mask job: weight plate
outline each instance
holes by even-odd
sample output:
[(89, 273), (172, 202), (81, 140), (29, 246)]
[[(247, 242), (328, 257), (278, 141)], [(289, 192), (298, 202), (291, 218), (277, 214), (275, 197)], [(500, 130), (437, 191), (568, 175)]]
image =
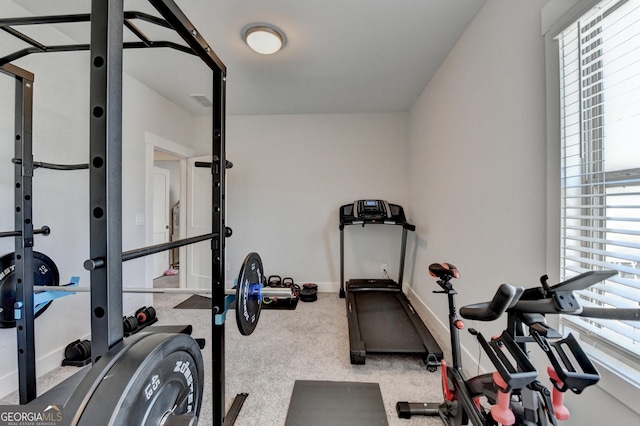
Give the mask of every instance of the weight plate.
[[(16, 323), (14, 316), (14, 306), (16, 299), (15, 264), (15, 253), (9, 253), (0, 258), (0, 328), (10, 328), (15, 327)], [(33, 251), (34, 285), (45, 286), (59, 286), (59, 273), (56, 265), (49, 257), (39, 252)], [(35, 318), (42, 314), (50, 305), (51, 301), (34, 306)]]
[(254, 285), (263, 285), (263, 267), (260, 256), (257, 253), (253, 252), (247, 256), (242, 264), (238, 278), (236, 293), (236, 320), (239, 331), (243, 335), (249, 335), (255, 330), (260, 314), (262, 301), (254, 290)]
[[(99, 382), (81, 412), (72, 417), (78, 420), (78, 426), (113, 425), (133, 425), (156, 426), (164, 424), (194, 424), (202, 404), (204, 377), (204, 367), (201, 351), (193, 337), (184, 334), (150, 333), (134, 342), (114, 363), (108, 363), (100, 373), (93, 378)], [(93, 368), (101, 368), (102, 364), (95, 364)]]

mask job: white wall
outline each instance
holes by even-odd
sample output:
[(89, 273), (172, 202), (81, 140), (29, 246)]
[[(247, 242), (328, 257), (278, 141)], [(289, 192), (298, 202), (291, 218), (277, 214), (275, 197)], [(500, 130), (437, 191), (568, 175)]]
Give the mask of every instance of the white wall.
[[(89, 159), (89, 60), (86, 52), (32, 55), (14, 63), (35, 74), (33, 140), (34, 161), (63, 164), (87, 163)], [(186, 143), (191, 140), (191, 116), (137, 81), (125, 75), (123, 109), (123, 250), (147, 246), (145, 226), (136, 225), (135, 217), (138, 213), (147, 215), (145, 208), (145, 132), (150, 132), (176, 142)], [(33, 215), (35, 228), (46, 224), (53, 229), (49, 237), (36, 236), (34, 249), (50, 256), (59, 268), (62, 284), (75, 274), (81, 277), (80, 285), (89, 286), (89, 273), (81, 267), (89, 252), (89, 194), (88, 171), (57, 171), (36, 169), (33, 181)], [(57, 300), (36, 321), (36, 344), (37, 374), (41, 375), (60, 364), (65, 346), (75, 339), (90, 337), (89, 294), (78, 294)], [(0, 211), (0, 231), (13, 230), (13, 167), (10, 159), (14, 157), (13, 141), (14, 125), (14, 80), (8, 76), (0, 74), (0, 167), (0, 196), (4, 204)], [(17, 389), (16, 329), (0, 329), (0, 351), (3, 355), (0, 367), (0, 397)], [(143, 258), (124, 263), (123, 285), (139, 287), (152, 284)], [(135, 309), (151, 302), (148, 295), (125, 295), (124, 312), (131, 313)], [(3, 12), (7, 16), (29, 16), (27, 12), (11, 2), (5, 2)], [(0, 255), (15, 251), (14, 238), (1, 238)], [(43, 34), (64, 41), (65, 36), (52, 29), (42, 28)]]
[(541, 2), (489, 2), (478, 14), (411, 110), (410, 126), (411, 200), (416, 217), (418, 244), (414, 289), (438, 318), (446, 318), (446, 304), (430, 293), (435, 285), (426, 273), (429, 263), (448, 261), (459, 267), (463, 278), (460, 282), (460, 304), (478, 301), (478, 297), (492, 296), (497, 285), (503, 282), (525, 285), (535, 284), (539, 276), (545, 273), (545, 173), (544, 54), (539, 22)]
[[(547, 270), (547, 167), (544, 40), (541, 35), (541, 9), (547, 1), (516, 2), (509, 0), (488, 0), (410, 111), (410, 194), (418, 235), (413, 288), (414, 296), (427, 306), (422, 311), (431, 329), (443, 336), (447, 335), (446, 319), (447, 311), (443, 296), (430, 294), (438, 286), (427, 274), (427, 266), (433, 262), (449, 261), (460, 269), (461, 277), (456, 283), (459, 305), (490, 299), (501, 282), (529, 287), (537, 285), (539, 276), (546, 273), (557, 278), (557, 270)], [(562, 424), (586, 425), (607, 424), (613, 412), (619, 424), (638, 424), (638, 417), (598, 387), (592, 385), (579, 396), (567, 392), (566, 403), (572, 413), (571, 421)], [(464, 360), (470, 372), (476, 371), (478, 349), (475, 338), (463, 332)], [(497, 320), (495, 324), (468, 324), (490, 337), (505, 325)]]
[[(315, 282), (325, 291), (336, 291), (339, 284), (339, 241), (338, 218), (339, 206), (364, 198), (381, 198), (404, 206), (408, 206), (407, 167), (407, 113), (382, 114), (271, 115), (267, 116), (230, 116), (227, 121), (227, 157), (235, 166), (227, 172), (227, 225), (233, 229), (233, 236), (227, 240), (228, 280), (237, 275), (245, 255), (252, 250), (261, 254), (267, 275), (291, 276), (298, 283)], [(389, 264), (391, 276), (397, 274), (401, 232), (399, 228), (370, 226), (366, 228), (350, 227), (345, 231), (345, 278), (382, 277), (379, 268), (380, 263)], [(205, 142), (210, 131), (210, 120), (201, 119), (194, 138)], [(205, 145), (199, 152), (208, 152)]]

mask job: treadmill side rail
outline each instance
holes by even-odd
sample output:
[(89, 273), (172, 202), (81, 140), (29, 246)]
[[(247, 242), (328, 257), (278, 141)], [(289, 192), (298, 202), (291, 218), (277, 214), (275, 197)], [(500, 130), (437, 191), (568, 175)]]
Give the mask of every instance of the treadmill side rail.
[(346, 303), (348, 322), (348, 327), (350, 347), (350, 363), (358, 365), (365, 364), (366, 348), (361, 336), (357, 311), (357, 305), (353, 293), (347, 293)]

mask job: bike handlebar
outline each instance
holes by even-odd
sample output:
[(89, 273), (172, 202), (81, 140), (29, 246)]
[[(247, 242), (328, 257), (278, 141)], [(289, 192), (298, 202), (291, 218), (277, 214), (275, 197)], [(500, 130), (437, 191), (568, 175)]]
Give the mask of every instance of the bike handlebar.
[(467, 305), (460, 309), (460, 315), (464, 318), (472, 320), (485, 321), (492, 321), (500, 317), (504, 312), (515, 304), (524, 292), (525, 288), (504, 283), (499, 287), (491, 301)]
[[(508, 310), (516, 314), (543, 314), (564, 314), (607, 319), (634, 321), (640, 321), (640, 309), (623, 309), (582, 307), (572, 292), (586, 289), (617, 274), (615, 270), (601, 270), (599, 271), (588, 271), (552, 286), (546, 285), (546, 276), (541, 279), (542, 287), (535, 287), (526, 289), (506, 283), (501, 285), (491, 301), (472, 304), (460, 308), (460, 315), (466, 319), (482, 321), (492, 321), (498, 318)], [(439, 278), (438, 283), (447, 293), (454, 290), (449, 280), (461, 277), (458, 269), (450, 263), (433, 263), (428, 268), (431, 276)]]

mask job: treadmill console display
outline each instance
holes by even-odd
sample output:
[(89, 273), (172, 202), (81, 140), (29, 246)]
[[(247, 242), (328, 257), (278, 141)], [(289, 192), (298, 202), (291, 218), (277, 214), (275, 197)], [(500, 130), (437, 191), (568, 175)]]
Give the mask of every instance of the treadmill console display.
[(388, 203), (382, 200), (359, 200), (354, 202), (354, 216), (363, 220), (383, 220), (391, 217), (391, 210)]
[(399, 225), (408, 230), (414, 231), (416, 226), (407, 222), (403, 209), (400, 205), (388, 203), (386, 200), (362, 199), (341, 206), (339, 210), (339, 221), (341, 229), (347, 225), (383, 224), (388, 225)]

